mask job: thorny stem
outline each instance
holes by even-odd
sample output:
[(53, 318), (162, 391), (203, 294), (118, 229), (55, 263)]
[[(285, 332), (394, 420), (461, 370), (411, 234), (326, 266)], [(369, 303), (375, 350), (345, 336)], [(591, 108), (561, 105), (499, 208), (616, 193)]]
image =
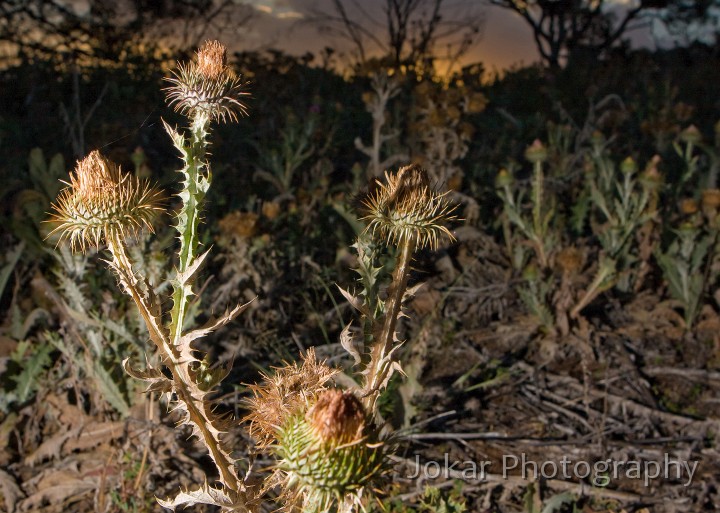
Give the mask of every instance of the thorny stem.
[[(183, 185), (183, 190), (180, 195), (183, 205), (178, 215), (178, 223), (183, 224), (187, 227), (180, 237), (180, 245), (178, 265), (178, 273), (184, 273), (191, 265), (199, 243), (197, 233), (200, 217), (199, 206), (205, 195), (205, 191), (201, 190), (198, 185), (203, 177), (209, 183), (211, 179), (210, 169), (205, 159), (207, 142), (208, 128), (211, 119), (206, 115), (198, 114), (193, 120), (190, 132), (192, 139), (185, 155), (186, 169), (188, 177)], [(177, 343), (181, 335), (186, 316), (188, 303), (184, 298), (183, 292), (177, 289), (184, 284), (175, 285), (173, 306), (171, 317), (173, 321), (171, 327), (171, 339), (173, 343)]]
[(151, 339), (156, 345), (164, 357), (166, 357), (166, 350), (165, 345), (167, 336), (163, 329), (154, 321), (151, 306), (146, 303), (139, 288), (139, 281), (133, 271), (131, 262), (125, 250), (124, 243), (118, 234), (111, 235), (106, 233), (106, 241), (112, 256), (111, 266), (117, 274), (122, 286), (136, 304), (145, 323)]
[(401, 239), (400, 251), (392, 277), (392, 282), (388, 288), (388, 296), (385, 302), (385, 314), (380, 334), (375, 338), (375, 342), (371, 350), (371, 356), (367, 371), (365, 392), (363, 400), (367, 411), (375, 411), (374, 405), (381, 388), (390, 370), (389, 362), (384, 362), (385, 358), (392, 349), (395, 337), (395, 330), (398, 317), (401, 313), (402, 301), (406, 290), (410, 272), (410, 265), (417, 243), (415, 237)]
[(168, 368), (172, 374), (174, 384), (173, 388), (178, 398), (186, 407), (198, 435), (209, 451), (219, 473), (220, 480), (226, 487), (234, 492), (238, 491), (238, 479), (233, 468), (233, 464), (222, 451), (214, 435), (204, 422), (206, 416), (203, 398), (195, 397), (192, 392), (194, 382), (191, 376), (188, 363), (179, 360), (180, 355), (171, 343), (168, 332), (157, 323), (158, 316), (153, 313), (154, 307), (146, 302), (140, 288), (140, 283), (132, 269), (132, 264), (126, 252), (122, 239), (116, 234), (112, 235), (107, 234), (107, 243), (112, 256), (111, 265), (116, 272), (122, 285), (136, 304), (144, 320), (150, 335), (151, 340), (155, 343), (162, 356), (163, 362)]

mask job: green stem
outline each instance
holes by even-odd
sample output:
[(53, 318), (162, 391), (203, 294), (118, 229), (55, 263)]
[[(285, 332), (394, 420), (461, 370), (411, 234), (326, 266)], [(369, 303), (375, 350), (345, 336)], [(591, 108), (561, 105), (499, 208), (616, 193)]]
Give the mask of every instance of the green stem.
[[(179, 234), (180, 246), (178, 257), (178, 276), (186, 272), (190, 267), (195, 259), (199, 243), (198, 230), (200, 219), (200, 208), (211, 181), (211, 173), (205, 157), (208, 143), (207, 138), (210, 119), (202, 114), (194, 118), (190, 129), (191, 139), (189, 146), (180, 149), (184, 157), (185, 165), (182, 171), (185, 177), (179, 196), (183, 203), (177, 217), (176, 228)], [(184, 325), (192, 289), (185, 283), (178, 278), (173, 285), (173, 308), (171, 314), (170, 336), (174, 344), (178, 343)]]
[(545, 251), (546, 235), (543, 217), (543, 199), (544, 179), (542, 162), (536, 162), (534, 166), (533, 189), (533, 240), (538, 258), (540, 267), (544, 269), (548, 266), (547, 257)]

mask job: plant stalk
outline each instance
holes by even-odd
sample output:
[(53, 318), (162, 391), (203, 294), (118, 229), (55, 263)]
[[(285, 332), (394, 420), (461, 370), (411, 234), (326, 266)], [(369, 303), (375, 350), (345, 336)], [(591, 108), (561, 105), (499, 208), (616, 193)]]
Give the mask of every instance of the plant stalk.
[(400, 252), (392, 276), (392, 282), (388, 288), (388, 296), (385, 302), (385, 314), (380, 333), (375, 337), (375, 342), (371, 349), (371, 356), (367, 371), (367, 375), (364, 399), (366, 408), (370, 411), (375, 411), (374, 404), (390, 369), (390, 363), (385, 360), (393, 348), (397, 320), (401, 312), (402, 302), (407, 286), (410, 273), (410, 263), (417, 244), (415, 237), (403, 238), (399, 248)]

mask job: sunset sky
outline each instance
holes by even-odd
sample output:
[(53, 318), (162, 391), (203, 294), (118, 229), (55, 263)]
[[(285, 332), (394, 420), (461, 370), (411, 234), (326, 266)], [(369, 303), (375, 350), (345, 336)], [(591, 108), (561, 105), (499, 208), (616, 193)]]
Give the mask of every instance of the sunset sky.
[[(306, 22), (313, 10), (325, 10), (332, 13), (331, 1), (327, 0), (250, 0), (257, 12), (256, 18), (249, 24), (238, 31), (238, 44), (240, 48), (251, 49), (267, 47), (275, 47), (293, 54), (301, 54), (308, 51), (318, 54), (326, 45), (339, 49), (344, 42), (340, 39), (332, 39), (324, 34), (319, 34), (318, 27)], [(479, 0), (452, 0), (448, 3), (460, 9), (480, 9), (484, 13), (485, 22), (481, 37), (467, 60), (473, 62), (482, 61), (490, 71), (503, 69), (515, 64), (530, 64), (538, 59), (531, 33), (524, 22), (517, 16), (503, 9), (482, 4)], [(383, 14), (380, 8), (384, 0), (359, 0), (367, 9), (371, 15), (381, 21)]]

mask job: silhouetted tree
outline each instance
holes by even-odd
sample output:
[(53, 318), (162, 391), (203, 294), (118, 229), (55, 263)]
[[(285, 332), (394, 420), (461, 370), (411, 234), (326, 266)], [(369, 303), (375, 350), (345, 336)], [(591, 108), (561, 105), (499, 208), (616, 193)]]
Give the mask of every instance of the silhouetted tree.
[(539, 52), (544, 63), (552, 69), (557, 69), (571, 51), (580, 48), (598, 53), (606, 50), (619, 41), (628, 29), (631, 22), (637, 19), (645, 9), (656, 9), (664, 6), (669, 2), (661, 0), (639, 0), (622, 7), (604, 0), (488, 0), (490, 4), (508, 9), (520, 15), (531, 28)]
[(165, 45), (182, 48), (194, 47), (211, 31), (215, 37), (226, 28), (234, 29), (247, 22), (253, 9), (230, 0), (119, 0), (110, 2), (105, 0), (88, 0), (84, 2), (70, 2), (59, 0), (3, 0), (0, 4), (0, 42), (5, 43), (6, 57), (19, 54), (47, 59), (59, 55), (70, 55), (74, 58), (85, 56), (103, 60), (116, 61), (128, 46), (140, 43), (153, 45), (162, 40)]
[(460, 56), (464, 55), (480, 37), (485, 18), (477, 4), (470, 2), (454, 2), (450, 0), (384, 0), (379, 10), (360, 0), (333, 0), (333, 12), (314, 11), (311, 20), (333, 35), (340, 36), (352, 43), (358, 63), (366, 63), (370, 58), (379, 57), (386, 61), (390, 67), (413, 66), (431, 61), (440, 57), (448, 61), (448, 66), (452, 67)]

